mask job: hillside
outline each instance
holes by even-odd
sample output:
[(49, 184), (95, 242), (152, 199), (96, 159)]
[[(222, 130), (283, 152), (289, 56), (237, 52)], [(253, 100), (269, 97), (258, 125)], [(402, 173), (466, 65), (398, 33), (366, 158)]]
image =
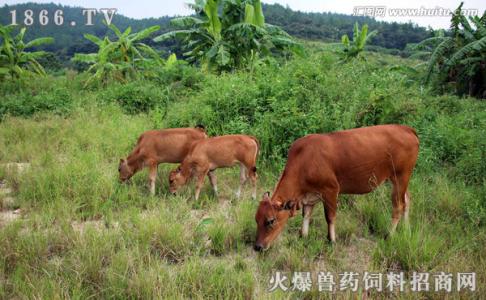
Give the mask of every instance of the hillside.
[(350, 15), (331, 13), (306, 13), (295, 11), (277, 4), (274, 5), (265, 5), (264, 10), (267, 21), (272, 24), (280, 26), (289, 33), (300, 38), (305, 39), (328, 41), (340, 41), (342, 35), (346, 34), (351, 35), (353, 27), (356, 22), (369, 25), (370, 30), (377, 30), (378, 34), (369, 44), (392, 49), (404, 49), (408, 43), (418, 43), (431, 35), (425, 28), (409, 23), (395, 23), (381, 22), (369, 17), (358, 17)]
[[(371, 18), (329, 13), (306, 13), (293, 11), (280, 5), (264, 5), (264, 12), (268, 23), (280, 26), (289, 33), (297, 38), (327, 41), (335, 41), (340, 40), (343, 34), (351, 34), (354, 23), (356, 22), (369, 24), (370, 30), (378, 30), (379, 34), (372, 40), (371, 45), (388, 48), (403, 49), (407, 43), (415, 43), (424, 39), (429, 36), (428, 31), (424, 28), (409, 24), (379, 22)], [(36, 37), (49, 36), (55, 39), (55, 43), (43, 47), (43, 49), (56, 53), (56, 57), (62, 61), (66, 61), (76, 53), (86, 53), (93, 52), (96, 47), (90, 42), (83, 38), (83, 34), (89, 33), (98, 36), (103, 36), (107, 33), (107, 29), (102, 22), (102, 16), (98, 14), (94, 20), (94, 26), (79, 26), (71, 27), (67, 23), (62, 26), (57, 26), (52, 22), (46, 26), (40, 26), (38, 20), (29, 29), (26, 36), (28, 40)], [(61, 6), (53, 4), (43, 4), (27, 3), (0, 7), (0, 24), (7, 24), (11, 22), (9, 10), (17, 10), (18, 18), (21, 23), (25, 9), (32, 9), (35, 17), (43, 9), (47, 9), (51, 18), (57, 9), (63, 9), (65, 20), (74, 21), (78, 24), (84, 24), (85, 20), (79, 7)], [(161, 32), (168, 32), (171, 28), (169, 23), (171, 18), (167, 16), (140, 20), (128, 18), (122, 15), (116, 14), (112, 22), (121, 29), (131, 26), (136, 31), (154, 25), (161, 25)], [(181, 54), (174, 42), (167, 42), (155, 45), (160, 49), (171, 51)], [(150, 40), (146, 42), (153, 44)]]
[[(65, 61), (72, 57), (76, 53), (90, 53), (96, 51), (97, 47), (92, 43), (83, 37), (84, 34), (92, 34), (100, 37), (106, 35), (109, 31), (103, 23), (103, 18), (101, 14), (97, 14), (93, 19), (93, 26), (84, 26), (86, 20), (82, 13), (82, 8), (51, 4), (27, 3), (9, 6), (5, 5), (0, 8), (0, 24), (9, 24), (11, 20), (10, 10), (17, 10), (19, 24), (23, 18), (23, 13), (26, 9), (30, 9), (34, 11), (34, 16), (37, 16), (42, 9), (46, 9), (49, 13), (51, 20), (47, 26), (40, 26), (38, 19), (29, 28), (26, 33), (26, 39), (30, 40), (35, 38), (48, 36), (54, 38), (54, 43), (48, 45), (42, 46), (42, 50), (44, 50), (55, 53), (56, 58)], [(170, 17), (164, 17), (139, 20), (128, 18), (117, 13), (113, 19), (113, 23), (120, 28), (126, 28), (130, 25), (134, 31), (138, 31), (144, 28), (155, 25), (161, 25), (161, 31), (168, 31), (169, 25)], [(62, 26), (57, 26), (53, 21), (54, 12), (59, 9), (63, 10), (65, 22)], [(73, 20), (77, 25), (73, 27), (68, 24)], [(170, 43), (158, 47), (163, 48), (172, 44)], [(152, 44), (151, 40), (147, 40), (148, 44)]]

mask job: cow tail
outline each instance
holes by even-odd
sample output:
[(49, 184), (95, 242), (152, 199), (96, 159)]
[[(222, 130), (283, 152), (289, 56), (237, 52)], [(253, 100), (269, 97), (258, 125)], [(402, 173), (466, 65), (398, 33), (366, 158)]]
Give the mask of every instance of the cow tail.
[[(256, 162), (260, 152), (260, 145), (259, 141), (256, 137), (252, 136), (250, 136), (251, 139), (255, 141), (257, 147), (255, 155), (255, 165), (256, 165)], [(257, 170), (256, 166), (255, 167), (254, 165), (252, 172), (256, 173), (257, 171)]]

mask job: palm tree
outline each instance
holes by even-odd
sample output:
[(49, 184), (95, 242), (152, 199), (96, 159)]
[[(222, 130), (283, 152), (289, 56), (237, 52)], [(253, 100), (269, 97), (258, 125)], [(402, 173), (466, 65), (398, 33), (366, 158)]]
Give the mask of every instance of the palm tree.
[(26, 43), (23, 40), (26, 32), (26, 28), (22, 28), (16, 36), (12, 38), (12, 31), (16, 27), (12, 25), (4, 26), (0, 25), (0, 38), (3, 42), (0, 46), (0, 77), (7, 76), (9, 75), (12, 79), (18, 79), (25, 76), (29, 76), (34, 74), (45, 75), (45, 71), (41, 64), (36, 60), (47, 53), (43, 51), (28, 52), (25, 50), (53, 42), (53, 38), (47, 37), (38, 38)]
[(456, 92), (461, 95), (466, 94), (483, 98), (486, 98), (486, 10), (481, 17), (475, 16), (468, 19), (461, 13), (463, 2), (452, 15), (451, 24), (451, 30), (452, 36), (443, 35), (430, 38), (423, 41), (416, 46), (421, 47), (432, 44), (434, 45), (432, 53), (431, 53), (425, 78), (425, 83), (433, 83), (438, 87), (443, 89), (447, 86), (453, 86)]
[(156, 66), (162, 66), (164, 62), (158, 53), (149, 46), (140, 41), (147, 38), (161, 28), (158, 26), (153, 26), (136, 33), (131, 33), (131, 27), (129, 27), (122, 33), (113, 23), (108, 27), (115, 33), (117, 40), (112, 42), (107, 36), (102, 39), (90, 34), (85, 34), (84, 37), (97, 45), (99, 49), (97, 53), (85, 54), (75, 54), (73, 61), (81, 62), (91, 64), (88, 71), (95, 73), (86, 81), (85, 86), (96, 83), (100, 83), (105, 86), (111, 80), (125, 82), (136, 77), (139, 71)]
[(185, 54), (189, 61), (199, 63), (205, 68), (219, 71), (252, 66), (254, 62), (260, 58), (274, 54), (288, 52), (297, 53), (302, 49), (299, 43), (295, 42), (288, 34), (278, 27), (266, 24), (262, 9), (261, 0), (197, 0), (188, 6), (196, 12), (196, 17), (185, 17), (173, 19), (171, 24), (179, 29), (156, 37), (154, 41), (159, 42), (171, 39), (181, 39), (184, 46)]
[(357, 22), (356, 22), (354, 26), (353, 35), (353, 39), (351, 42), (347, 34), (342, 36), (342, 43), (344, 47), (343, 52), (340, 53), (342, 61), (348, 61), (354, 58), (362, 58), (361, 53), (364, 51), (365, 47), (369, 40), (377, 34), (377, 30), (368, 33), (368, 24), (363, 25), (361, 31)]

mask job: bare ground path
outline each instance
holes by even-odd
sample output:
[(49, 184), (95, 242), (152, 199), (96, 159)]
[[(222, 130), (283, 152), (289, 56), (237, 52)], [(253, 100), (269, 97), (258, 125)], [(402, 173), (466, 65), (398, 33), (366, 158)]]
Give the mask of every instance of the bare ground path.
[[(0, 228), (5, 226), (10, 223), (22, 217), (22, 210), (17, 207), (16, 199), (13, 195), (13, 189), (9, 185), (9, 183), (5, 180), (0, 180)], [(29, 163), (6, 163), (2, 165), (3, 169), (8, 172), (17, 172), (20, 174), (31, 167)]]

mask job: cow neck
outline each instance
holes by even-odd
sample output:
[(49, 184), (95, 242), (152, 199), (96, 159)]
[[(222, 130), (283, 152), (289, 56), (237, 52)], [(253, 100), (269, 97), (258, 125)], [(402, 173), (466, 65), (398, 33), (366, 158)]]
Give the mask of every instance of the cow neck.
[(191, 163), (187, 162), (188, 161), (183, 161), (182, 165), (181, 166), (181, 173), (184, 178), (189, 179), (191, 175)]
[(272, 197), (272, 201), (277, 203), (282, 204), (290, 200), (298, 202), (302, 193), (301, 193), (299, 185), (296, 179), (292, 176), (288, 176), (285, 171), (279, 181)]
[(138, 149), (129, 155), (127, 159), (127, 163), (130, 168), (133, 172), (135, 172), (143, 168), (143, 161), (142, 156), (138, 150)]

